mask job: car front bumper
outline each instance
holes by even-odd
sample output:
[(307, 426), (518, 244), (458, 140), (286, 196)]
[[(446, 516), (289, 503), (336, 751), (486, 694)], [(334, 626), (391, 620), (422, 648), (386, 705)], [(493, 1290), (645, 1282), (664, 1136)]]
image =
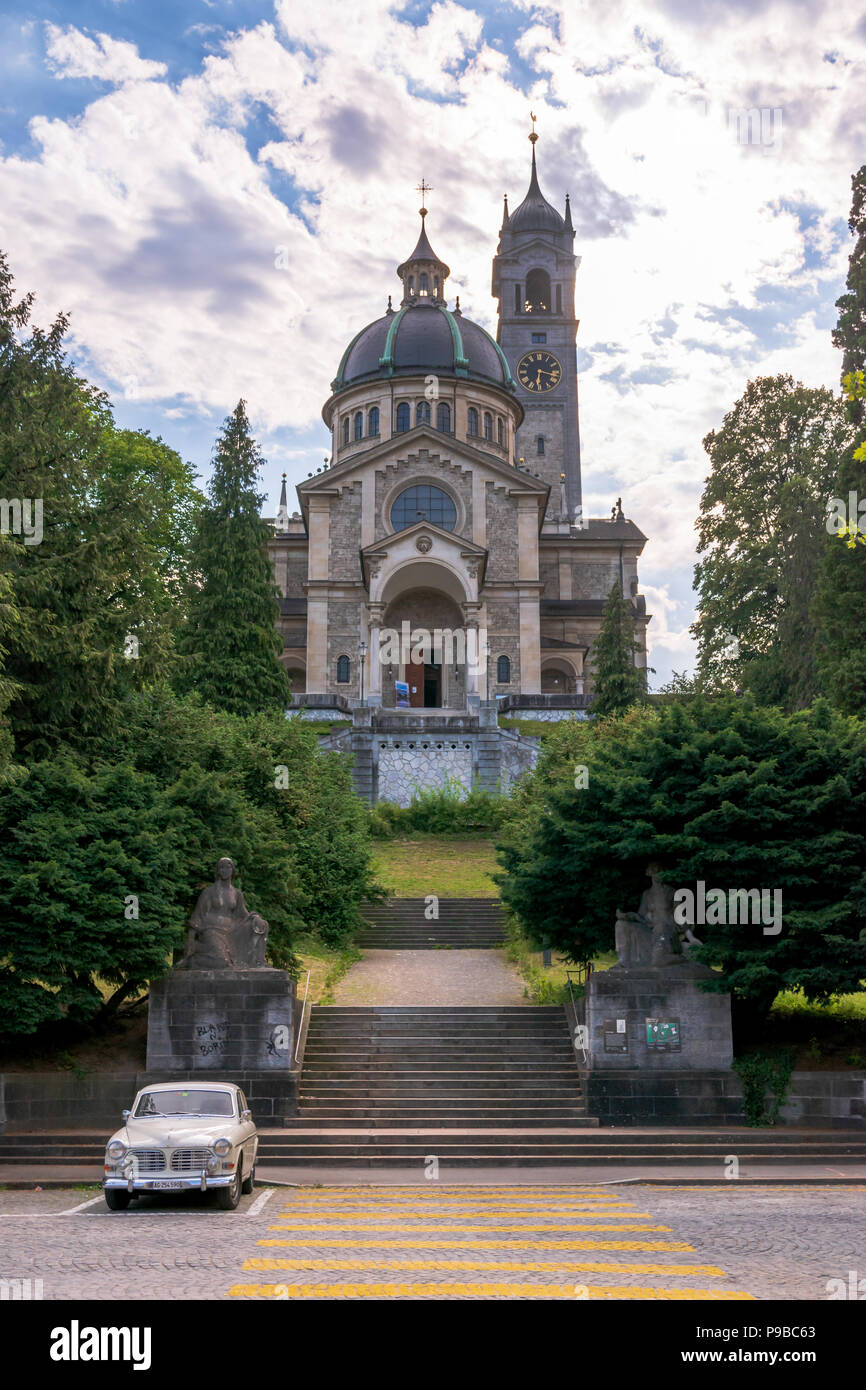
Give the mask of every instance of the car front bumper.
[(210, 1174), (206, 1173), (182, 1174), (163, 1177), (127, 1178), (120, 1176), (106, 1177), (103, 1181), (103, 1189), (123, 1190), (131, 1193), (140, 1192), (199, 1190), (204, 1191), (229, 1186), (234, 1182), (236, 1174)]

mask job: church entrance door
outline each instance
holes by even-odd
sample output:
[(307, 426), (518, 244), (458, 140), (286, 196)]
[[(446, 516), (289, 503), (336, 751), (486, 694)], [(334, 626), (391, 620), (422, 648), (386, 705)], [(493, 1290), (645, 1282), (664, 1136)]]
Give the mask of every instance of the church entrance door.
[(428, 708), (438, 708), (442, 705), (441, 684), (441, 667), (437, 664), (426, 664), (424, 668), (424, 706)]
[(420, 708), (425, 706), (425, 666), (423, 662), (408, 661), (405, 667), (405, 679), (409, 686), (409, 703), (411, 708)]

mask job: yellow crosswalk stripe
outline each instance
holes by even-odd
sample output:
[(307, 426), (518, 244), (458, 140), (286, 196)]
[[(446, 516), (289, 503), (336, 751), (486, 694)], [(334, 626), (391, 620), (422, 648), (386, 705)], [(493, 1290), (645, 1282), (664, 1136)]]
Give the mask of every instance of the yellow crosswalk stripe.
[(442, 1212), (421, 1211), (402, 1214), (396, 1214), (375, 1209), (368, 1211), (354, 1211), (348, 1215), (338, 1212), (316, 1213), (310, 1217), (307, 1213), (293, 1211), (279, 1214), (280, 1223), (293, 1224), (303, 1220), (313, 1226), (325, 1220), (338, 1221), (347, 1226), (370, 1220), (377, 1220), (409, 1225), (417, 1220), (445, 1220), (455, 1217), (462, 1219), (477, 1218), (489, 1219), (508, 1218), (517, 1219), (550, 1218), (637, 1219), (652, 1219), (652, 1213), (621, 1209), (599, 1212), (591, 1210), (572, 1209), (560, 1210), (556, 1209), (527, 1212), (516, 1211), (505, 1208), (501, 1210), (465, 1210)]
[(543, 1239), (523, 1240), (456, 1240), (372, 1239), (366, 1240), (331, 1239), (317, 1242), (304, 1237), (260, 1239), (256, 1244), (262, 1247), (309, 1247), (313, 1245), (330, 1249), (436, 1249), (507, 1250), (511, 1249), (594, 1250), (694, 1253), (694, 1248), (686, 1242), (678, 1241), (578, 1240), (547, 1240)]
[(584, 1299), (629, 1299), (687, 1301), (752, 1301), (754, 1296), (747, 1292), (683, 1288), (662, 1289), (657, 1287), (565, 1285), (491, 1282), (487, 1283), (368, 1283), (307, 1284), (303, 1285), (281, 1284), (235, 1284), (229, 1291), (230, 1297), (257, 1297), (287, 1299), (316, 1299), (409, 1297), (416, 1298), (478, 1297), (566, 1299), (577, 1301)]
[(723, 1270), (711, 1265), (659, 1263), (586, 1261), (448, 1260), (369, 1259), (361, 1260), (313, 1258), (286, 1259), (264, 1258), (248, 1258), (242, 1266), (244, 1272), (290, 1270), (322, 1270), (363, 1271), (381, 1269), (414, 1271), (445, 1270), (522, 1272), (559, 1272), (610, 1273), (697, 1277), (726, 1277)]
[[(446, 1223), (435, 1226), (414, 1226), (409, 1229), (420, 1234), (433, 1234), (440, 1231), (470, 1234), (497, 1232), (522, 1234), (536, 1232), (556, 1232), (569, 1233), (583, 1231), (668, 1232), (672, 1229), (668, 1226), (637, 1223), (621, 1223), (606, 1225), (575, 1224), (507, 1225), (501, 1224), (480, 1227)], [(369, 1232), (393, 1230), (393, 1227), (366, 1221), (359, 1224), (353, 1222), (297, 1221), (268, 1227), (271, 1231), (294, 1230), (305, 1230), (314, 1235), (351, 1228)]]

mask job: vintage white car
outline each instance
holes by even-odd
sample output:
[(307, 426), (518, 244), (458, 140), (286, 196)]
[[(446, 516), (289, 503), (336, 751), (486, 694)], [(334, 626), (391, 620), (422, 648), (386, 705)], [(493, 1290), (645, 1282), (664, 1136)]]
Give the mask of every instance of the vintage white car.
[(106, 1146), (104, 1188), (106, 1203), (111, 1210), (124, 1210), (138, 1193), (190, 1190), (215, 1191), (218, 1206), (226, 1211), (237, 1208), (242, 1194), (253, 1190), (258, 1142), (257, 1130), (243, 1092), (232, 1082), (156, 1083), (143, 1088), (137, 1095), (131, 1111), (123, 1111), (124, 1126), (113, 1135)]

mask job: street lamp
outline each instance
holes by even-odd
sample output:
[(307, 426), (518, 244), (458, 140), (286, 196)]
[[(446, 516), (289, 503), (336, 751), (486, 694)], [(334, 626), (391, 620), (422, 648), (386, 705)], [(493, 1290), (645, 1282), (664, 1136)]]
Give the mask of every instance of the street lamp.
[(364, 701), (364, 681), (365, 659), (367, 648), (366, 644), (362, 639), (359, 643), (360, 663), (360, 702), (363, 707)]

